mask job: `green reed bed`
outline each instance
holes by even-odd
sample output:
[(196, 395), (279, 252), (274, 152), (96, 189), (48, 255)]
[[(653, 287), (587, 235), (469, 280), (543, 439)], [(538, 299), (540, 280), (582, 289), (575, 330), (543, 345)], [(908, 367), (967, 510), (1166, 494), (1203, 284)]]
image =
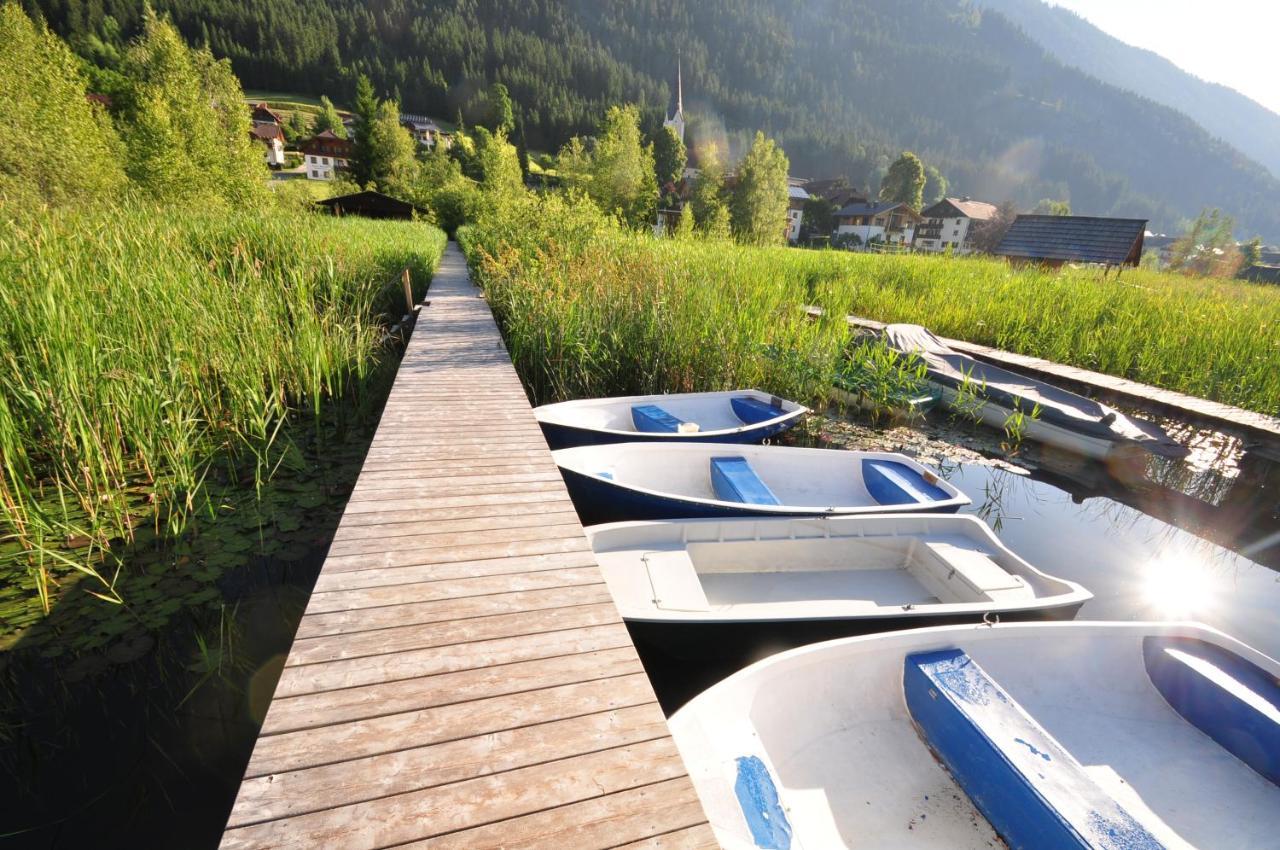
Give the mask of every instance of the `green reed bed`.
[(802, 398), (819, 399), (845, 340), (838, 323), (805, 324), (801, 305), (819, 304), (831, 317), (850, 313), (883, 321), (921, 323), (939, 333), (1124, 377), (1268, 413), (1280, 413), (1280, 288), (1132, 270), (1103, 279), (1097, 271), (1014, 269), (1002, 260), (747, 248), (725, 243), (667, 240), (621, 232), (578, 204), (552, 197), (487, 218), (460, 235), (503, 325), (519, 368), (538, 400), (617, 392), (708, 389), (757, 383)]
[(88, 577), (84, 589), (116, 602), (116, 578), (127, 565), (112, 557), (141, 528), (172, 535), (197, 513), (214, 514), (205, 486), (211, 475), (253, 491), (280, 466), (295, 462), (288, 425), (302, 416), (312, 421), (331, 400), (352, 398), (380, 359), (394, 354), (387, 341), (388, 320), (405, 312), (399, 272), (407, 266), (421, 291), (444, 247), (443, 233), (426, 225), (190, 210), (133, 208), (39, 216), (0, 224), (0, 560), (27, 570), (44, 606), (68, 576)]

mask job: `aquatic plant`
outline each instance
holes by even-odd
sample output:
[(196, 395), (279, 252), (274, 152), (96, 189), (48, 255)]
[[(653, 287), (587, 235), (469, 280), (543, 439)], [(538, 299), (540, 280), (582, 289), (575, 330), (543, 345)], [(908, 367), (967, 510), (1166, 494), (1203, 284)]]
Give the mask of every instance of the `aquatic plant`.
[(46, 213), (0, 223), (0, 568), (29, 570), (46, 609), (58, 585), (76, 574), (86, 577), (85, 591), (118, 603), (117, 582), (125, 565), (112, 555), (142, 532), (173, 535), (197, 514), (215, 518), (220, 506), (208, 498), (211, 480), (254, 491), (280, 467), (300, 462), (290, 446), (290, 421), (317, 417), (330, 399), (358, 396), (364, 381), (388, 353), (387, 319), (405, 312), (398, 272), (409, 267), (421, 292), (443, 248), (443, 234), (427, 225), (134, 206), (126, 209)]

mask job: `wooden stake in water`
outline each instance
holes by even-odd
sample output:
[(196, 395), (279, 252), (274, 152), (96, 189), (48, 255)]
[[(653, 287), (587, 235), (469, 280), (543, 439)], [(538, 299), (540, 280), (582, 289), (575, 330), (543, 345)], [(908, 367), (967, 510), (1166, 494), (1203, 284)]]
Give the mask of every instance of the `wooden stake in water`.
[(407, 266), (403, 271), (402, 278), (404, 293), (406, 301), (406, 306), (408, 314), (412, 315), (414, 311), (414, 306), (410, 276), (410, 271)]

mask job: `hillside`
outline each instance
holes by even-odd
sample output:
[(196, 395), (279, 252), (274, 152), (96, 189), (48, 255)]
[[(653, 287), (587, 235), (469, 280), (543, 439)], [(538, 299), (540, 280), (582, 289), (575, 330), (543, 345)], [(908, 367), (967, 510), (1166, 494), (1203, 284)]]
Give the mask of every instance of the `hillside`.
[(1132, 91), (1187, 114), (1211, 132), (1270, 169), (1273, 175), (1280, 176), (1280, 116), (1235, 90), (1191, 75), (1156, 53), (1130, 45), (1112, 37), (1069, 10), (1046, 5), (1042, 0), (978, 0), (979, 4), (1009, 18), (1064, 63), (1085, 71), (1101, 80)]
[[(754, 0), (677, 0), (662, 4), (623, 0), (577, 3), (560, 0), (410, 0), (370, 6), (356, 0), (288, 0), (240, 5), (213, 0), (159, 0), (191, 40), (210, 43), (217, 54), (230, 56), (246, 86), (348, 96), (352, 71), (365, 70), (385, 92), (398, 92), (406, 110), (439, 115), (469, 114), (488, 80), (504, 81), (517, 103), (529, 146), (554, 149), (571, 134), (589, 132), (608, 104), (635, 101), (653, 126), (669, 101), (676, 55), (683, 59), (686, 101), (696, 140), (726, 128), (733, 143), (758, 127), (777, 137), (791, 157), (793, 173), (814, 176), (846, 174), (857, 183), (874, 185), (893, 155), (909, 147), (942, 169), (957, 192), (1030, 204), (1043, 197), (1068, 198), (1076, 212), (1150, 217), (1157, 228), (1173, 229), (1206, 206), (1220, 206), (1239, 220), (1242, 233), (1280, 240), (1280, 180), (1182, 114), (1065, 66), (1000, 14), (977, 11), (963, 0)], [(124, 37), (135, 27), (142, 0), (113, 0), (84, 7), (59, 0), (32, 0), (85, 53), (110, 56), (101, 44), (118, 36), (99, 10), (112, 12)]]

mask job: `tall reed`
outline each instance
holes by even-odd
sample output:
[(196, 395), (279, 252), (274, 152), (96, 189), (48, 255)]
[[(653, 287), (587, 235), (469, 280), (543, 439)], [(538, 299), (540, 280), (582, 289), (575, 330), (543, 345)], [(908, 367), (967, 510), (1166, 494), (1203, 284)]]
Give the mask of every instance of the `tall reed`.
[[(1097, 271), (1016, 269), (999, 259), (855, 254), (837, 251), (747, 248), (725, 243), (657, 239), (623, 232), (580, 204), (552, 197), (506, 208), (461, 233), (473, 266), (486, 286), (523, 375), (539, 400), (628, 391), (668, 391), (761, 383), (811, 399), (824, 390), (815, 378), (832, 364), (841, 334), (831, 325), (806, 326), (800, 307), (815, 303), (834, 316), (848, 312), (882, 321), (920, 323), (939, 333), (1083, 367), (1275, 415), (1280, 412), (1280, 287), (1131, 270), (1103, 280)], [(758, 351), (770, 344), (793, 352), (773, 366)]]
[(444, 234), (426, 225), (137, 207), (128, 209), (40, 214), (0, 224), (0, 538), (5, 558), (28, 566), (47, 605), (51, 583), (70, 570), (91, 576), (90, 591), (114, 599), (112, 564), (102, 554), (143, 522), (176, 532), (193, 512), (202, 509), (205, 478), (217, 467), (258, 484), (283, 459), (289, 417), (317, 414), (326, 400), (356, 389), (384, 351), (385, 315), (404, 312), (397, 271), (409, 266), (419, 287), (424, 287), (443, 247)]

